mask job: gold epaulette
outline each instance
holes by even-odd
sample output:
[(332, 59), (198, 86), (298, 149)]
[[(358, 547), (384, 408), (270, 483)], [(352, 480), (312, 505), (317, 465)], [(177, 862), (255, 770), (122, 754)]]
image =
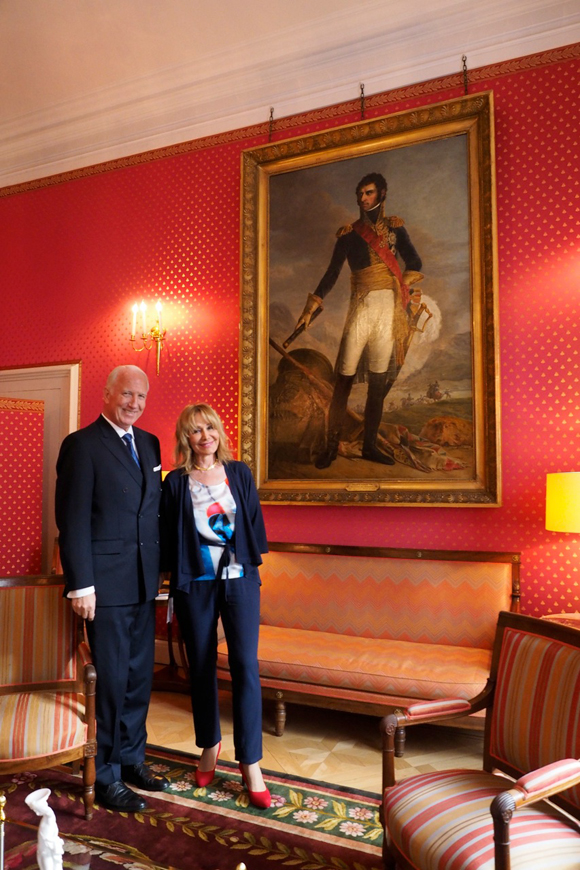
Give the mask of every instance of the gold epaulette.
[(336, 237), (339, 238), (344, 235), (350, 233), (353, 229), (352, 225), (346, 225), (341, 227), (340, 227), (336, 233)]
[(404, 225), (404, 222), (402, 218), (392, 215), (394, 216), (387, 216), (387, 220), (389, 227), (400, 227)]

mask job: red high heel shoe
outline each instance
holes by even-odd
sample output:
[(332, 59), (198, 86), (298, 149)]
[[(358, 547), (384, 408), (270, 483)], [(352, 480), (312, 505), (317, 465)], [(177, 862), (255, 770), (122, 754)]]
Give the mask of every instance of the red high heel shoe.
[(252, 791), (249, 787), (244, 770), (243, 771), (242, 763), (239, 763), (239, 769), (244, 783), (248, 791), (250, 802), (256, 807), (262, 809), (270, 808), (271, 803), (271, 795), (268, 789), (258, 792)]
[[(215, 777), (216, 766), (212, 770), (208, 771), (200, 771), (199, 768), (196, 769), (195, 774), (196, 782), (198, 787), (204, 787), (208, 785), (212, 782)], [(221, 748), (221, 740), (218, 745), (218, 750), (216, 756), (216, 765), (218, 760)]]

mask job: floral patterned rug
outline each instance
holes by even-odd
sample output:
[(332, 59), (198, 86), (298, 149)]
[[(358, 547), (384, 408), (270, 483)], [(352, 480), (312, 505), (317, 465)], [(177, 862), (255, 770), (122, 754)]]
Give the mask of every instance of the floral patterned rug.
[(51, 788), (49, 804), (54, 809), (61, 835), (66, 838), (64, 867), (103, 870), (115, 863), (131, 870), (155, 867), (171, 867), (180, 870), (233, 870), (242, 860), (250, 870), (266, 870), (273, 862), (306, 870), (376, 870), (381, 866), (382, 831), (379, 819), (379, 795), (263, 771), (273, 798), (269, 810), (258, 810), (250, 804), (236, 764), (219, 761), (214, 781), (207, 788), (197, 788), (194, 774), (197, 757), (148, 746), (147, 762), (171, 781), (169, 790), (161, 794), (147, 795), (148, 808), (140, 814), (113, 813), (96, 805), (92, 822), (84, 821), (80, 779), (62, 769), (10, 775), (0, 778), (0, 789), (6, 794), (5, 870), (27, 870), (35, 866), (34, 849), (35, 817), (24, 802), (25, 795), (39, 787)]

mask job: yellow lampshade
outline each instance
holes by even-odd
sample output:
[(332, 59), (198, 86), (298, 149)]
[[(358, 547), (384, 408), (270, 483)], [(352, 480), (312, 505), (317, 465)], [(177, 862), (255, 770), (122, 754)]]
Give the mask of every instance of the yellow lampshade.
[(580, 533), (580, 472), (570, 472), (568, 473), (553, 473), (547, 474), (546, 500), (546, 529), (554, 531), (573, 533)]

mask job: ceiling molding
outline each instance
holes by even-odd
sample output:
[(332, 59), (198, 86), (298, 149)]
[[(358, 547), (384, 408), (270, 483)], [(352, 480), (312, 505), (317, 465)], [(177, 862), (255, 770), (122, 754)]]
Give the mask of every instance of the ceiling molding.
[(580, 41), (580, 11), (577, 2), (551, 2), (532, 0), (492, 0), (475, 14), (471, 5), (442, 0), (432, 12), (410, 23), (402, 17), (387, 31), (370, 26), (384, 7), (384, 0), (364, 4), (365, 16), (355, 9), (284, 31), (272, 39), (258, 39), (203, 56), (196, 62), (155, 71), (148, 75), (102, 88), (0, 123), (0, 183), (2, 187), (268, 121), (271, 105), (279, 118), (357, 98), (362, 81), (367, 95), (461, 72), (461, 55), (467, 55), (469, 70)]

